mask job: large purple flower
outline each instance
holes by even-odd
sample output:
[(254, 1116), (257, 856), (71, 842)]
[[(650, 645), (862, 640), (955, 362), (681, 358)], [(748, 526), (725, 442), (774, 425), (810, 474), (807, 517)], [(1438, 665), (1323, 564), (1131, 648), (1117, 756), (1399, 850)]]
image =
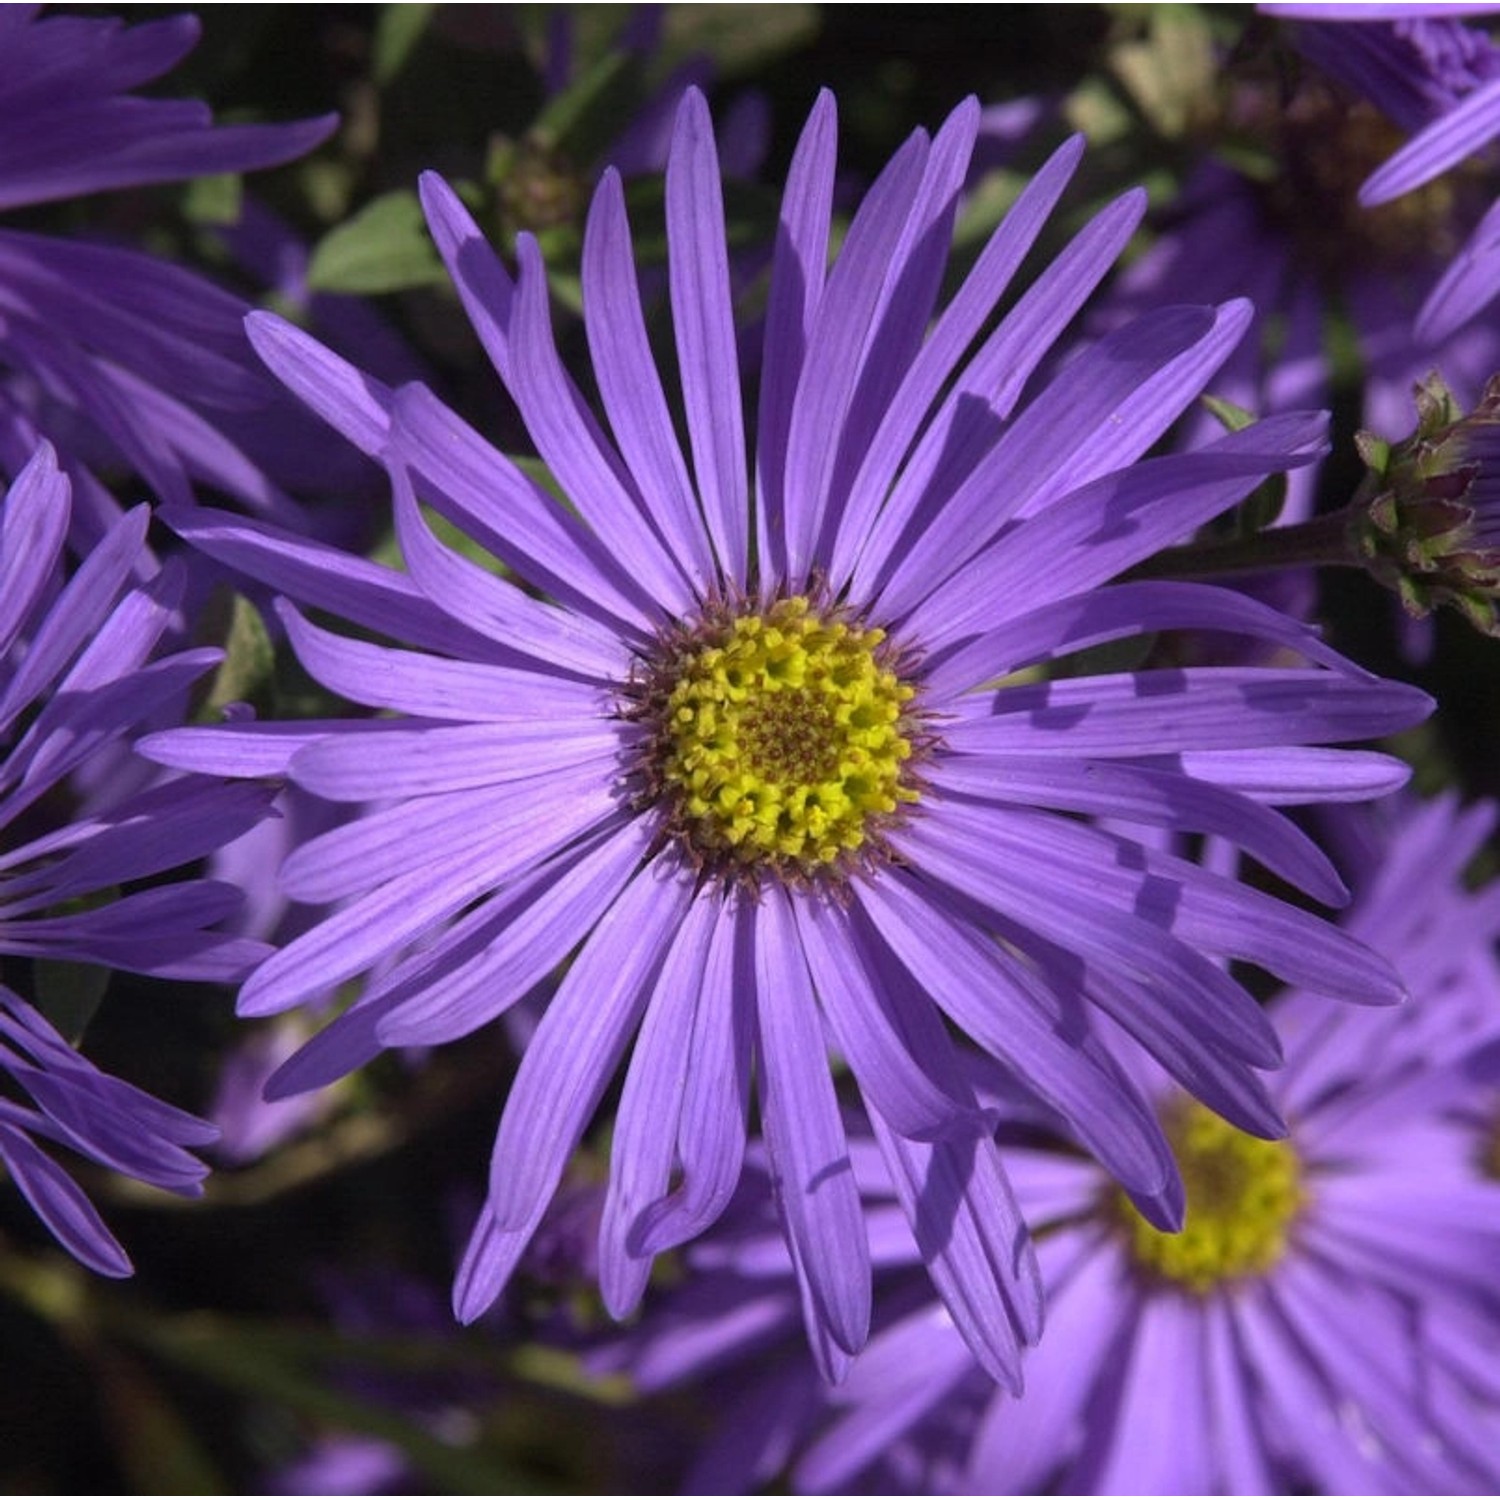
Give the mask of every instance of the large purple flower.
[(741, 1493), (788, 1471), (803, 1492), (1058, 1493), (1490, 1493), (1500, 1481), (1500, 1383), (1493, 1364), (1500, 1320), (1492, 1273), (1500, 1246), (1500, 1184), (1494, 1167), (1495, 1093), (1473, 1066), (1500, 1027), (1500, 885), (1466, 892), (1462, 872), (1495, 823), (1493, 808), (1460, 809), (1446, 799), (1408, 811), (1390, 832), (1345, 838), (1366, 877), (1348, 926), (1391, 955), (1412, 988), (1406, 1007), (1339, 1012), (1301, 991), (1280, 995), (1270, 1010), (1292, 1060), (1272, 1088), (1293, 1126), (1285, 1142), (1251, 1140), (1159, 1080), (1155, 1090), (1189, 1187), (1184, 1233), (1166, 1236), (1144, 1222), (1103, 1173), (1063, 1145), (1016, 1147), (1009, 1159), (1022, 1207), (1035, 1228), (1048, 1299), (1048, 1330), (1026, 1360), (1023, 1397), (998, 1392), (921, 1282), (919, 1254), (900, 1231), (891, 1191), (868, 1144), (856, 1149), (872, 1240), (881, 1244), (887, 1318), (840, 1388), (828, 1388), (790, 1338), (798, 1318), (795, 1280), (763, 1210), (747, 1192), (735, 1217), (688, 1252), (689, 1276), (632, 1330), (593, 1356), (596, 1368), (629, 1371), (644, 1391), (690, 1385), (725, 1415), (692, 1463), (685, 1490)]
[[(91, 546), (119, 509), (92, 471), (117, 466), (140, 476), (162, 499), (187, 502), (194, 484), (208, 485), (259, 511), (289, 519), (297, 514), (280, 486), (286, 453), (280, 428), (296, 416), (248, 355), (241, 326), (246, 304), (199, 276), (158, 259), (114, 245), (0, 228), (0, 470), (17, 473), (44, 434), (65, 457), (75, 488), (75, 542)], [(329, 135), (332, 117), (283, 125), (214, 126), (208, 106), (195, 101), (143, 97), (131, 92), (170, 71), (196, 43), (199, 23), (187, 14), (127, 27), (113, 18), (37, 15), (37, 7), (19, 5), (0, 10), (0, 212), (137, 186), (276, 165), (304, 154)]]
[(173, 978), (237, 981), (268, 950), (215, 929), (240, 903), (239, 891), (219, 881), (155, 879), (239, 836), (269, 809), (267, 789), (162, 774), (129, 754), (128, 742), (146, 721), (175, 706), (221, 653), (198, 649), (150, 659), (173, 617), (182, 582), (175, 570), (161, 570), (142, 588), (129, 587), (133, 574), (150, 571), (144, 555), (145, 507), (123, 515), (70, 577), (62, 564), (71, 493), (50, 448), (42, 447), (24, 469), (0, 506), (0, 976), (0, 1069), (26, 1093), (24, 1102), (0, 1097), (0, 1158), (50, 1229), (79, 1260), (107, 1274), (127, 1274), (130, 1262), (76, 1187), (30, 1138), (62, 1143), (114, 1169), (176, 1191), (195, 1191), (205, 1169), (182, 1148), (214, 1139), (214, 1129), (99, 1071), (77, 1054), (47, 1019), (15, 991), (36, 964), (67, 960)]
[[(631, 1041), (601, 1232), (601, 1287), (616, 1315), (637, 1304), (655, 1256), (713, 1223), (739, 1179), (753, 1082), (815, 1348), (831, 1372), (866, 1338), (870, 1264), (829, 1053), (839, 1053), (866, 1101), (935, 1279), (985, 1367), (1011, 1383), (1041, 1307), (1035, 1265), (950, 1020), (1066, 1120), (1155, 1221), (1175, 1223), (1181, 1191), (1153, 1112), (1094, 1035), (1094, 1013), (1111, 1015), (1187, 1087), (1248, 1130), (1283, 1129), (1256, 1071), (1279, 1061), (1275, 1032), (1217, 958), (1240, 958), (1347, 1000), (1393, 1001), (1400, 989), (1386, 964), (1311, 914), (1134, 839), (1124, 824), (1222, 833), (1320, 900), (1343, 899), (1331, 866), (1271, 804), (1373, 795), (1405, 777), (1386, 757), (1323, 747), (1385, 732), (1425, 714), (1426, 698), (1353, 669), (1304, 627), (1227, 590), (1108, 580), (1323, 448), (1321, 416), (1286, 415), (1169, 458), (1141, 458), (1199, 392), (1245, 328), (1247, 307), (1165, 309), (1083, 351), (1047, 384), (1031, 378), (1134, 228), (1138, 194), (1106, 208), (981, 336), (1079, 158), (1073, 141), (1038, 174), (945, 309), (936, 311), (953, 217), (980, 111), (972, 101), (896, 153), (827, 264), (836, 132), (832, 97), (816, 105), (791, 166), (769, 288), (752, 492), (713, 130), (696, 91), (680, 108), (665, 184), (685, 453), (645, 335), (619, 178), (607, 172), (593, 201), (583, 255), (585, 326), (611, 439), (559, 362), (538, 249), (522, 235), (515, 283), (444, 183), (423, 180), (429, 221), (473, 322), (568, 504), (562, 505), (419, 386), (393, 391), (268, 315), (251, 320), (257, 347), (293, 390), (390, 469), (407, 573), (391, 572), (224, 513), (182, 514), (175, 524), (201, 548), (300, 599), (405, 642), (399, 650), (331, 633), (286, 606), (288, 640), (317, 680), (387, 718), (192, 730), (155, 738), (149, 751), (171, 765), (289, 779), (327, 798), (377, 807), (291, 855), (282, 878), (293, 898), (344, 906), (267, 962), (241, 991), (243, 1013), (281, 1012), (376, 970), (357, 1002), (278, 1075), (284, 1092), (316, 1087), (392, 1047), (468, 1035), (526, 996), (573, 956), (527, 1049), (501, 1118), (488, 1199), (456, 1285), (462, 1318), (487, 1307), (510, 1276)], [(1097, 642), (1175, 628), (1243, 632), (1279, 642), (1308, 665), (1056, 675), (1052, 665)], [(536, 593), (439, 544), (418, 502), (444, 513)]]

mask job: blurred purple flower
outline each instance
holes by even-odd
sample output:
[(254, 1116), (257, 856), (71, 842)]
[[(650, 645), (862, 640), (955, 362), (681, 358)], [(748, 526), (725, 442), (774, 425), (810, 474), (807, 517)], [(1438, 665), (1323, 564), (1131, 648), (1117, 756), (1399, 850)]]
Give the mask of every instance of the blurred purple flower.
[[(1288, 20), (1284, 33), (1302, 55), (1300, 81), (1288, 97), (1284, 77), (1246, 77), (1232, 64), (1225, 70), (1224, 130), (1266, 154), (1263, 172), (1243, 172), (1219, 159), (1203, 162), (1171, 205), (1158, 242), (1122, 280), (1117, 317), (1166, 300), (1220, 298), (1232, 291), (1251, 298), (1259, 311), (1259, 331), (1227, 365), (1215, 392), (1255, 411), (1325, 402), (1332, 373), (1326, 322), (1337, 309), (1350, 316), (1364, 366), (1364, 426), (1392, 439), (1409, 429), (1411, 386), (1436, 367), (1469, 404), (1500, 365), (1500, 332), (1493, 318), (1479, 316), (1499, 284), (1497, 179), (1481, 146), (1500, 128), (1500, 47), (1453, 16), (1418, 19), (1415, 7), (1382, 7), (1387, 19), (1372, 19), (1369, 7), (1262, 6), (1280, 17), (1316, 12), (1320, 20)], [(1310, 472), (1293, 481), (1294, 500), (1303, 503)], [(1398, 152), (1402, 132), (1414, 135)]]
[[(30, 1142), (29, 1134), (64, 1144), (130, 1175), (179, 1191), (194, 1191), (204, 1169), (181, 1148), (213, 1140), (214, 1129), (92, 1068), (12, 989), (26, 963), (65, 959), (173, 978), (237, 981), (266, 953), (266, 946), (216, 930), (241, 902), (237, 889), (207, 879), (157, 883), (154, 877), (201, 858), (266, 815), (270, 790), (185, 777), (117, 775), (113, 761), (145, 721), (181, 701), (191, 684), (220, 659), (217, 650), (190, 650), (150, 659), (173, 617), (181, 580), (178, 571), (164, 568), (138, 589), (129, 585), (143, 565), (146, 508), (124, 514), (69, 577), (62, 566), (71, 492), (50, 448), (43, 446), (12, 485), (0, 510), (0, 959), (8, 986), (0, 989), (0, 1066), (30, 1096), (32, 1106), (0, 1098), (0, 1151), (16, 1181), (53, 1233), (84, 1263), (112, 1275), (127, 1274), (130, 1264), (76, 1187)], [(104, 765), (80, 800), (76, 784)]]
[[(297, 416), (249, 357), (241, 327), (247, 305), (191, 272), (122, 247), (0, 228), (0, 468), (16, 474), (44, 434), (62, 453), (75, 486), (75, 545), (92, 546), (119, 511), (90, 468), (119, 465), (142, 478), (162, 499), (187, 503), (194, 483), (210, 485), (258, 511), (292, 521), (297, 513), (275, 478), (276, 416)], [(172, 69), (198, 41), (198, 22), (186, 14), (127, 27), (114, 18), (39, 15), (33, 5), (0, 8), (0, 212), (101, 192), (276, 165), (305, 154), (331, 133), (333, 117), (282, 125), (214, 126), (208, 107), (195, 101), (145, 98), (131, 92)]]
[[(831, 1374), (865, 1341), (871, 1267), (828, 1052), (841, 1053), (867, 1103), (937, 1284), (986, 1369), (1014, 1383), (1022, 1344), (1038, 1332), (1039, 1288), (1022, 1225), (946, 1017), (1061, 1114), (1158, 1223), (1176, 1222), (1181, 1192), (1155, 1116), (1091, 1031), (1095, 1012), (1114, 1016), (1186, 1086), (1249, 1130), (1283, 1129), (1256, 1072), (1280, 1057), (1257, 1003), (1213, 959), (1233, 956), (1344, 999), (1392, 1002), (1401, 991), (1388, 966), (1311, 914), (1072, 814), (1224, 834), (1319, 900), (1344, 898), (1331, 865), (1271, 804), (1371, 797), (1405, 779), (1387, 757), (1311, 747), (1384, 733), (1425, 715), (1426, 697), (1352, 668), (1302, 626), (1227, 590), (1109, 580), (1235, 503), (1264, 478), (1322, 452), (1321, 415), (1281, 416), (1178, 456), (1139, 461), (1198, 394), (1245, 328), (1246, 306), (1165, 309), (1085, 350), (1039, 391), (1027, 383), (1128, 238), (1142, 205), (1133, 193), (1085, 227), (966, 360), (1079, 160), (1072, 141), (1038, 174), (934, 324), (953, 220), (980, 114), (973, 100), (904, 145), (869, 193), (826, 275), (837, 127), (830, 95), (816, 105), (791, 168), (770, 284), (752, 504), (715, 141), (702, 96), (687, 94), (665, 176), (671, 299), (690, 457), (682, 452), (644, 331), (619, 177), (608, 171), (593, 201), (583, 255), (585, 325), (612, 443), (559, 362), (537, 244), (522, 235), (515, 283), (439, 179), (421, 184), (430, 224), (472, 321), (570, 505), (566, 509), (419, 386), (392, 391), (276, 318), (256, 316), (251, 334), (270, 365), (306, 402), (390, 469), (407, 572), (395, 573), (221, 512), (179, 513), (173, 524), (201, 549), (300, 600), (407, 643), (397, 650), (330, 633), (285, 606), (290, 643), (328, 689), (396, 717), (191, 730), (153, 737), (149, 753), (171, 765), (290, 781), (330, 800), (381, 806), (295, 851), (281, 871), (288, 895), (344, 906), (265, 964), (241, 992), (243, 1014), (275, 1014), (375, 970), (361, 998), (279, 1073), (285, 1094), (323, 1085), (392, 1046), (439, 1044), (486, 1025), (572, 959), (527, 1049), (500, 1122), (488, 1199), (457, 1282), (457, 1312), (469, 1320), (495, 1299), (524, 1252), (632, 1038), (600, 1237), (600, 1286), (617, 1317), (638, 1304), (656, 1254), (698, 1236), (719, 1214), (739, 1179), (753, 1077), (814, 1348)], [(1103, 640), (1192, 627), (1260, 635), (1303, 655), (1308, 667), (1163, 670), (999, 684)], [(422, 516), (422, 498), (555, 604), (443, 547)]]
[[(1372, 210), (1414, 192), (1470, 160), (1485, 161), (1485, 151), (1500, 133), (1500, 48), (1484, 33), (1455, 19), (1431, 19), (1415, 15), (1371, 24), (1307, 19), (1291, 28), (1296, 47), (1323, 72), (1368, 101), (1411, 139), (1367, 177), (1359, 189), (1359, 205)], [(1432, 346), (1451, 336), (1489, 305), (1500, 288), (1500, 201), (1498, 197), (1464, 242), (1422, 304), (1414, 330), (1418, 341)], [(1464, 194), (1454, 189), (1455, 204), (1461, 207)]]

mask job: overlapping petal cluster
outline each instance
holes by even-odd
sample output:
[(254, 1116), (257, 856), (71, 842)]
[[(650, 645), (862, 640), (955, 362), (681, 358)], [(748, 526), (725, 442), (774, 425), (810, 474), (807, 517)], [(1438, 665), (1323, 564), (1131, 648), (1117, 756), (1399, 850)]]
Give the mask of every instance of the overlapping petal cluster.
[(17, 991), (31, 965), (61, 959), (173, 978), (235, 981), (266, 954), (266, 946), (215, 930), (240, 904), (239, 892), (224, 883), (194, 879), (162, 884), (157, 878), (233, 840), (267, 813), (267, 789), (162, 774), (130, 754), (128, 744), (144, 723), (180, 712), (189, 688), (222, 654), (208, 649), (156, 654), (173, 621), (182, 577), (168, 568), (136, 587), (135, 577), (146, 572), (144, 506), (123, 515), (76, 570), (64, 566), (71, 488), (45, 445), (24, 468), (0, 507), (0, 973), (0, 1066), (31, 1102), (0, 1098), (0, 1155), (39, 1214), (70, 1251), (97, 1270), (124, 1275), (130, 1263), (78, 1190), (28, 1137), (57, 1141), (134, 1177), (179, 1191), (194, 1190), (204, 1170), (182, 1149), (214, 1138), (212, 1128), (91, 1067)]
[[(1040, 1278), (957, 1031), (1071, 1128), (1156, 1223), (1177, 1221), (1182, 1190), (1153, 1110), (1097, 1030), (1117, 1024), (1188, 1090), (1252, 1132), (1283, 1128), (1258, 1071), (1280, 1060), (1276, 1032), (1220, 960), (1237, 958), (1348, 1001), (1394, 1001), (1401, 988), (1386, 962), (1308, 912), (1163, 851), (1157, 829), (1221, 834), (1320, 901), (1344, 898), (1334, 870), (1277, 805), (1368, 797), (1401, 783), (1405, 768), (1382, 755), (1329, 748), (1413, 723), (1428, 700), (1344, 662), (1308, 629), (1238, 594), (1197, 585), (1110, 581), (1324, 446), (1320, 415), (1280, 415), (1183, 453), (1146, 457), (1205, 387), (1246, 328), (1247, 306), (1165, 308), (1043, 369), (1140, 218), (1139, 194), (1109, 205), (1015, 296), (1016, 275), (1079, 161), (1075, 140), (1039, 171), (946, 305), (938, 305), (954, 215), (980, 113), (972, 102), (904, 144), (871, 188), (830, 263), (835, 106), (820, 98), (792, 161), (769, 280), (755, 438), (748, 440), (714, 139), (703, 98), (690, 92), (677, 116), (665, 191), (681, 431), (646, 337), (619, 177), (606, 172), (589, 214), (583, 259), (584, 325), (608, 432), (560, 361), (538, 247), (521, 235), (514, 281), (441, 179), (421, 184), (429, 222), (471, 320), (568, 504), (563, 505), (420, 386), (391, 389), (268, 314), (251, 319), (256, 347), (299, 396), (390, 471), (403, 573), (220, 512), (180, 512), (173, 524), (208, 554), (400, 646), (338, 635), (283, 604), (288, 641), (319, 683), (384, 717), (173, 731), (147, 744), (168, 765), (279, 779), (359, 809), (346, 826), (300, 847), (281, 871), (289, 895), (340, 909), (264, 963), (240, 993), (243, 1014), (282, 1012), (366, 975), (359, 998), (277, 1075), (285, 1093), (319, 1086), (396, 1045), (435, 1044), (474, 1032), (566, 969), (524, 1054), (499, 1125), (488, 1198), (457, 1281), (457, 1310), (472, 1319), (505, 1285), (626, 1053), (600, 1241), (602, 1293), (617, 1316), (636, 1307), (656, 1257), (712, 1225), (740, 1181), (753, 1091), (813, 1343), (825, 1372), (837, 1374), (867, 1337), (871, 1259), (830, 1053), (847, 1063), (935, 1282), (984, 1368), (1011, 1386), (1040, 1323)], [(789, 601), (888, 660), (904, 756), (888, 810), (848, 858), (722, 863), (682, 819), (658, 747), (704, 709), (666, 691), (729, 634), (772, 628)], [(1246, 634), (1276, 643), (1301, 664), (1056, 674), (1054, 664), (1102, 642), (1182, 629)], [(776, 757), (823, 754), (817, 704), (725, 671), (722, 691), (760, 693)], [(481, 567), (438, 540), (425, 503), (515, 575)]]
[[(95, 471), (118, 465), (139, 476), (164, 500), (188, 503), (196, 483), (210, 485), (259, 511), (291, 519), (297, 512), (281, 488), (282, 428), (295, 414), (249, 356), (241, 328), (247, 305), (195, 273), (120, 246), (0, 227), (0, 467), (15, 475), (44, 435), (63, 453), (76, 489), (74, 525), (78, 545), (93, 545), (119, 511)], [(194, 16), (179, 15), (128, 27), (113, 18), (38, 14), (39, 7), (18, 4), (0, 11), (0, 212), (108, 191), (280, 164), (308, 152), (333, 130), (333, 117), (288, 124), (215, 126), (208, 106), (196, 101), (148, 98), (133, 92), (170, 71), (196, 43), (200, 28)]]

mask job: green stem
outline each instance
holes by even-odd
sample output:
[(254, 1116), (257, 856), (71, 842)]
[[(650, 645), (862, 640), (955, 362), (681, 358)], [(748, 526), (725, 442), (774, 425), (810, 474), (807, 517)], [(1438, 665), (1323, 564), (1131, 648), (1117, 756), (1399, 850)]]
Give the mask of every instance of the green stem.
[(1188, 544), (1165, 550), (1137, 565), (1126, 574), (1130, 580), (1161, 579), (1185, 581), (1317, 566), (1364, 566), (1349, 543), (1349, 529), (1356, 507), (1349, 508), (1287, 527), (1270, 528), (1245, 537)]

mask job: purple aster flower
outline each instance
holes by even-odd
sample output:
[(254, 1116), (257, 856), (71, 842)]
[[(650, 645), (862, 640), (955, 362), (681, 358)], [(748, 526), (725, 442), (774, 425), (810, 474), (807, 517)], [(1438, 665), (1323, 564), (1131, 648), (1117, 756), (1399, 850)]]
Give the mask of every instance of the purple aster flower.
[(1048, 1299), (1048, 1330), (1026, 1360), (1023, 1397), (998, 1392), (926, 1289), (875, 1152), (856, 1146), (872, 1243), (880, 1246), (888, 1315), (840, 1387), (828, 1388), (789, 1337), (798, 1319), (795, 1277), (756, 1199), (687, 1252), (690, 1275), (635, 1327), (591, 1358), (598, 1371), (628, 1370), (643, 1391), (705, 1387), (721, 1420), (685, 1480), (687, 1491), (742, 1492), (788, 1471), (803, 1492), (1059, 1493), (1492, 1493), (1500, 1476), (1500, 1380), (1493, 1365), (1500, 1320), (1492, 1273), (1500, 1243), (1500, 1175), (1494, 1167), (1495, 1089), (1473, 1066), (1500, 1025), (1500, 885), (1466, 891), (1462, 873), (1496, 824), (1493, 807), (1461, 810), (1451, 798), (1408, 807), (1393, 828), (1345, 822), (1340, 840), (1366, 871), (1348, 927), (1392, 956), (1412, 989), (1406, 1007), (1336, 1012), (1302, 990), (1283, 993), (1270, 1008), (1292, 1060), (1271, 1086), (1292, 1127), (1286, 1141), (1253, 1140), (1158, 1079), (1154, 1090), (1188, 1186), (1185, 1229), (1174, 1236), (1147, 1224), (1099, 1169), (1064, 1147), (1017, 1146), (1007, 1157), (1023, 1209), (1035, 1228)]
[[(297, 416), (248, 356), (241, 324), (247, 305), (191, 272), (121, 247), (0, 228), (0, 468), (17, 473), (44, 433), (65, 456), (75, 488), (75, 542), (91, 546), (119, 511), (91, 471), (105, 464), (139, 474), (161, 498), (186, 502), (195, 483), (211, 486), (260, 511), (292, 520), (298, 513), (277, 482), (275, 422)], [(128, 27), (111, 18), (37, 15), (36, 6), (8, 6), (0, 14), (0, 212), (120, 189), (274, 165), (302, 155), (328, 136), (332, 117), (286, 125), (214, 126), (208, 107), (195, 101), (147, 98), (131, 92), (169, 72), (196, 43), (200, 27), (187, 14)], [(260, 428), (235, 421), (253, 410)]]
[(63, 959), (175, 978), (237, 981), (268, 950), (215, 929), (240, 903), (239, 891), (220, 881), (155, 879), (244, 833), (270, 806), (267, 789), (161, 774), (143, 762), (134, 776), (119, 755), (143, 722), (175, 704), (221, 653), (197, 649), (150, 659), (173, 617), (181, 574), (164, 568), (141, 588), (129, 584), (144, 569), (145, 507), (124, 514), (69, 577), (62, 566), (71, 492), (50, 448), (42, 447), (9, 490), (0, 509), (0, 967), (0, 1067), (28, 1100), (0, 1099), (0, 1152), (22, 1192), (59, 1240), (84, 1263), (109, 1275), (127, 1274), (130, 1262), (79, 1191), (31, 1138), (69, 1146), (96, 1161), (175, 1192), (195, 1191), (205, 1169), (182, 1148), (214, 1139), (214, 1129), (97, 1070), (74, 1051), (45, 1018), (15, 991), (34, 964)]
[[(980, 115), (974, 101), (906, 143), (871, 189), (828, 270), (835, 106), (821, 97), (793, 159), (770, 280), (752, 487), (713, 130), (696, 91), (680, 109), (665, 181), (670, 281), (686, 453), (645, 335), (619, 178), (607, 171), (592, 204), (583, 254), (584, 323), (610, 437), (559, 362), (538, 247), (522, 235), (514, 282), (444, 183), (423, 179), (429, 221), (470, 317), (569, 505), (557, 501), (418, 385), (393, 391), (274, 317), (251, 319), (262, 356), (302, 398), (391, 470), (404, 574), (218, 512), (181, 513), (174, 524), (200, 548), (289, 595), (403, 642), (397, 649), (332, 633), (285, 605), (289, 643), (324, 686), (389, 717), (188, 730), (152, 738), (150, 753), (170, 765), (290, 781), (365, 812), (290, 856), (281, 877), (292, 898), (342, 907), (265, 963), (240, 993), (244, 1014), (279, 1013), (370, 974), (360, 998), (277, 1075), (282, 1093), (325, 1084), (391, 1046), (436, 1044), (476, 1031), (567, 967), (527, 1048), (501, 1118), (488, 1197), (456, 1284), (459, 1316), (476, 1317), (510, 1277), (627, 1051), (600, 1237), (600, 1286), (616, 1316), (637, 1305), (655, 1257), (711, 1225), (739, 1181), (753, 1082), (814, 1348), (831, 1373), (866, 1339), (871, 1263), (829, 1053), (840, 1054), (865, 1101), (936, 1282), (986, 1369), (1014, 1384), (1021, 1344), (1039, 1331), (1040, 1285), (981, 1101), (945, 1023), (950, 1020), (1068, 1122), (1156, 1222), (1175, 1223), (1181, 1193), (1156, 1116), (1095, 1034), (1095, 1017), (1111, 1017), (1191, 1091), (1250, 1131), (1283, 1129), (1257, 1072), (1280, 1058), (1274, 1030), (1218, 958), (1243, 959), (1332, 996), (1385, 1003), (1401, 993), (1389, 966), (1312, 914), (1156, 848), (1156, 827), (1223, 834), (1318, 900), (1344, 898), (1333, 868), (1274, 804), (1367, 797), (1401, 782), (1405, 769), (1381, 755), (1328, 748), (1412, 723), (1429, 701), (1343, 662), (1307, 628), (1228, 590), (1109, 580), (1323, 448), (1321, 415), (1285, 415), (1169, 458), (1142, 459), (1231, 351), (1250, 315), (1245, 305), (1162, 310), (1084, 350), (1047, 383), (1031, 377), (1127, 240), (1142, 207), (1137, 193), (1103, 210), (985, 336), (986, 325), (1079, 160), (1072, 141), (1035, 178), (945, 308), (937, 308), (954, 211)], [(1200, 627), (1275, 639), (1307, 664), (1047, 676), (1087, 644)], [(439, 544), (418, 504), (426, 501), (538, 591), (526, 590)]]

